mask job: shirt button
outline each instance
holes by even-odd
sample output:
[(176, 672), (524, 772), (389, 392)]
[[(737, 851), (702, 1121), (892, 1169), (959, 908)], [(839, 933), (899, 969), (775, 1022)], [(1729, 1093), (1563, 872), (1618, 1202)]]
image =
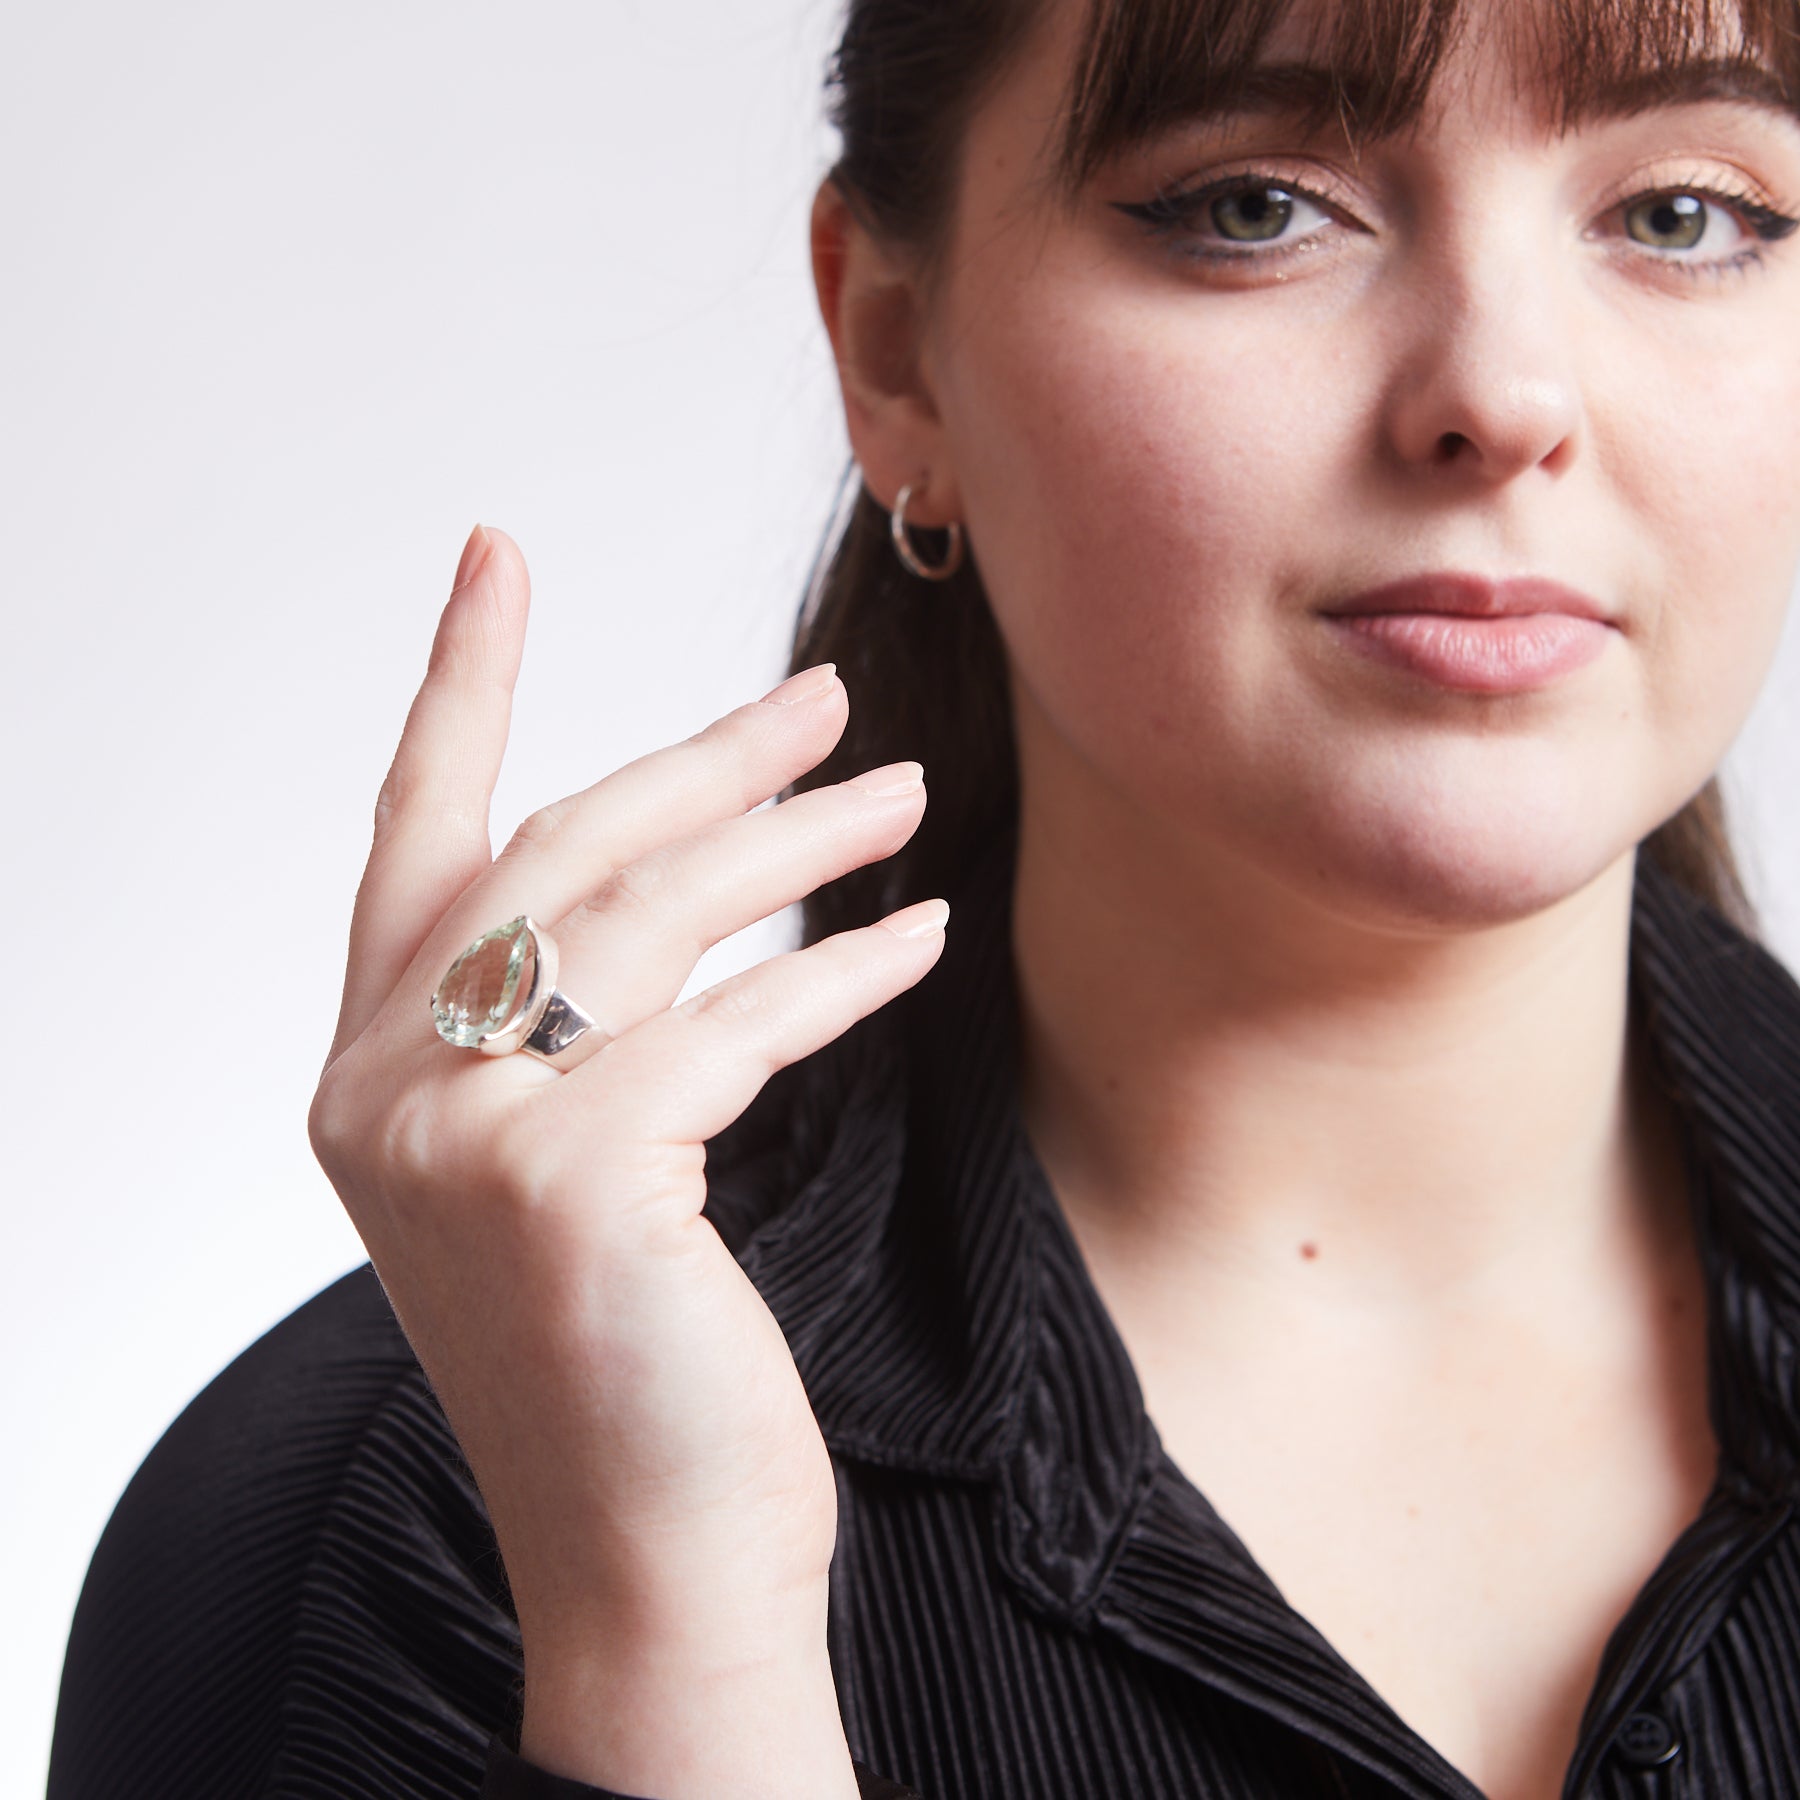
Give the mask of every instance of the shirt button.
[(1615, 1741), (1616, 1753), (1627, 1766), (1636, 1769), (1648, 1769), (1672, 1763), (1681, 1753), (1681, 1741), (1668, 1721), (1656, 1713), (1641, 1710), (1627, 1717)]

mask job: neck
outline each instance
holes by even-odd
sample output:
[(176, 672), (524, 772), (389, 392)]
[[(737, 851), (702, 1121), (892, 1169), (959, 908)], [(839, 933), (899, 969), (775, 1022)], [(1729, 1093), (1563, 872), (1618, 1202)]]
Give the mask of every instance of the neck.
[(1303, 1284), (1308, 1304), (1372, 1312), (1454, 1310), (1589, 1277), (1627, 1242), (1641, 1248), (1676, 1231), (1678, 1152), (1626, 1023), (1633, 855), (1550, 908), (1505, 924), (1429, 932), (1377, 931), (1244, 871), (1124, 826), (1116, 808), (1047, 819), (1026, 795), (1015, 890), (1014, 942), (1021, 1008), (1021, 1104), (1026, 1127), (1086, 1255), (1193, 1306), (1196, 1280), (1266, 1297), (1271, 1284)]

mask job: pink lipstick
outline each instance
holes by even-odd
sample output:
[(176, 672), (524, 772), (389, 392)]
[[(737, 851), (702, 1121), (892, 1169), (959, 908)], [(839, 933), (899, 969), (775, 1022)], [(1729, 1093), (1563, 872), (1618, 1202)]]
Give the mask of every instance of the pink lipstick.
[(1354, 651), (1465, 693), (1508, 694), (1544, 686), (1587, 665), (1602, 653), (1615, 626), (1600, 604), (1576, 590), (1548, 580), (1528, 577), (1499, 582), (1475, 575), (1444, 571), (1396, 581), (1332, 604), (1321, 612), (1339, 639)]

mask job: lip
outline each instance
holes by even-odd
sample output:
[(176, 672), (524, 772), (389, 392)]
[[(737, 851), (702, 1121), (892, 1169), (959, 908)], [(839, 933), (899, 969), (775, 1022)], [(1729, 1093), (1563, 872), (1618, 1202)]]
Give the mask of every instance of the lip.
[(1435, 572), (1394, 581), (1331, 604), (1320, 613), (1347, 649), (1460, 692), (1511, 694), (1542, 687), (1585, 666), (1602, 653), (1617, 624), (1599, 602), (1575, 589), (1543, 577), (1522, 577), (1501, 581), (1463, 572)]

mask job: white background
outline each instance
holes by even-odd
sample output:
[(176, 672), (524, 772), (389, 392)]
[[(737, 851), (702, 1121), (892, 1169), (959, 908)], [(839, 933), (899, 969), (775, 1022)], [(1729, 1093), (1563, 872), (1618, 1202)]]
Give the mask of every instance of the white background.
[[(835, 0), (513, 0), (504, 6), (315, 0), (280, 10), (181, 0), (153, 8), (63, 0), (10, 15), (0, 92), (0, 477), (10, 872), (2, 890), (6, 1256), (0, 1262), (1, 1432), (9, 1613), (0, 1651), (0, 1793), (41, 1792), (67, 1624), (91, 1550), (121, 1489), (170, 1419), (240, 1349), (363, 1255), (305, 1140), (305, 1109), (333, 1026), (346, 928), (372, 807), (465, 535), (478, 518), (515, 535), (535, 578), (532, 632), (493, 830), (765, 690), (779, 674), (798, 601), (848, 453), (806, 262), (806, 208), (833, 149), (817, 90), (837, 21)], [(1792, 963), (1800, 946), (1800, 844), (1790, 822), (1800, 658), (1794, 635), (1727, 772), (1771, 937)], [(793, 941), (786, 914), (712, 951), (690, 988)]]

